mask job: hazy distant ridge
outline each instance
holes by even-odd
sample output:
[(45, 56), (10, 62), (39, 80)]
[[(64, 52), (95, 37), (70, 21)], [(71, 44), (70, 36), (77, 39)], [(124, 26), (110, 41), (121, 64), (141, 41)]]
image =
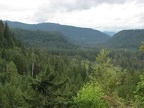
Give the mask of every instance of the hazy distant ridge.
[(53, 23), (48, 23), (32, 24), (26, 24), (18, 22), (13, 22), (7, 21), (7, 22), (11, 28), (18, 28), (30, 30), (36, 30), (51, 31), (58, 31), (62, 33), (66, 36), (80, 43), (87, 44), (91, 45), (103, 42), (108, 40), (109, 38), (110, 40), (110, 36), (104, 33), (97, 30), (92, 29), (88, 28), (83, 28), (71, 26), (62, 25)]

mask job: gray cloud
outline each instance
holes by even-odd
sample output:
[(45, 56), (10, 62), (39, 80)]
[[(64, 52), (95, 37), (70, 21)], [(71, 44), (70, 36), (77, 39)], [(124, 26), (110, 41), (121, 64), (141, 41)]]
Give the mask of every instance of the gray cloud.
[(26, 0), (22, 1), (18, 0), (11, 0), (13, 1), (8, 0), (4, 0), (0, 2), (0, 17), (5, 20), (10, 20), (23, 22), (32, 23), (51, 22), (69, 25), (71, 25), (83, 27), (88, 27), (97, 29), (102, 30), (113, 30), (111, 29), (117, 30), (121, 29), (138, 28), (143, 28), (144, 26), (144, 0)]
[(61, 13), (65, 13), (69, 12), (78, 11), (87, 10), (93, 7), (96, 7), (104, 3), (113, 4), (122, 4), (126, 2), (128, 0), (45, 0), (45, 3), (39, 6), (38, 10), (35, 12), (34, 17), (36, 21), (40, 22), (44, 22), (50, 18), (53, 18), (51, 17), (55, 16), (55, 14)]
[[(66, 24), (81, 25), (80, 22), (83, 25), (89, 25), (89, 27), (92, 27), (95, 23), (95, 25), (99, 25), (95, 28), (106, 29), (122, 29), (133, 27), (137, 27), (135, 28), (141, 27), (143, 26), (141, 22), (143, 21), (143, 12), (144, 1), (142, 0), (45, 0), (45, 3), (40, 5), (38, 9), (35, 13), (33, 17), (33, 20), (35, 20), (35, 22), (47, 22), (52, 21), (61, 23)], [(91, 12), (93, 13), (87, 13), (91, 11), (88, 10), (93, 10), (94, 7), (94, 11)], [(107, 6), (109, 7), (104, 7)], [(77, 13), (79, 14), (74, 14)], [(89, 16), (91, 17), (86, 17)], [(101, 7), (102, 5), (102, 9)], [(109, 12), (109, 16), (108, 14)]]
[(88, 9), (92, 7), (94, 7), (100, 5), (104, 3), (113, 4), (121, 4), (126, 2), (128, 0), (47, 0), (47, 2), (44, 2), (46, 3), (39, 8), (41, 9), (52, 10), (52, 11), (56, 10), (54, 11), (68, 11), (83, 10)]

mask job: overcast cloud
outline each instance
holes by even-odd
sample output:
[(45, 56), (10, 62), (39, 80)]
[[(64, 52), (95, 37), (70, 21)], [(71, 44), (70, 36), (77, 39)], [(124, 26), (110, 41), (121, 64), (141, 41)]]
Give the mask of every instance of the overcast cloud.
[(3, 20), (7, 20), (23, 22), (28, 23), (35, 23), (50, 22), (68, 25), (78, 26), (91, 28), (103, 31), (118, 31), (124, 29), (143, 29), (144, 27), (144, 1), (142, 0), (0, 0), (0, 18)]

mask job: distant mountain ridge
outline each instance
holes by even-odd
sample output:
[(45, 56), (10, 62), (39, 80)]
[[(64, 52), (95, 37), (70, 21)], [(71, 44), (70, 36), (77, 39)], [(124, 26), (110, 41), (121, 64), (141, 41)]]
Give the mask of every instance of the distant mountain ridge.
[(16, 22), (6, 21), (11, 28), (19, 28), (29, 30), (36, 30), (51, 31), (58, 31), (62, 33), (66, 36), (80, 43), (83, 43), (87, 45), (96, 45), (98, 43), (104, 42), (111, 38), (110, 36), (104, 33), (97, 30), (92, 29), (88, 28), (83, 28), (71, 26), (63, 25), (52, 23), (48, 23), (32, 24), (26, 24), (18, 22)]
[(106, 31), (103, 32), (106, 34), (107, 34), (112, 37), (112, 35), (113, 37), (115, 33), (116, 35), (116, 32)]
[(144, 41), (144, 29), (139, 29), (137, 30), (123, 30), (117, 33), (110, 39), (103, 44), (103, 46), (113, 48), (131, 48), (138, 49), (141, 44), (142, 41)]

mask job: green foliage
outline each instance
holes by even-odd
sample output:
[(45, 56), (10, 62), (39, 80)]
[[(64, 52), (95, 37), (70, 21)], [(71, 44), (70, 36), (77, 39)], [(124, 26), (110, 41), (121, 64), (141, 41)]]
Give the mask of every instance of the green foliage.
[(138, 80), (139, 82), (139, 74), (137, 73), (133, 73), (133, 74), (129, 72), (131, 71), (126, 71), (124, 72), (123, 73), (121, 78), (122, 80), (121, 81), (121, 85), (116, 88), (118, 95), (119, 96), (128, 101), (134, 98), (133, 91), (134, 93)]
[(103, 50), (100, 51), (100, 55), (99, 53), (98, 56), (96, 58), (96, 64), (94, 66), (94, 70), (90, 77), (93, 82), (97, 82), (102, 86), (105, 91), (105, 92), (109, 93), (113, 92), (117, 85), (118, 86), (121, 82), (121, 72), (118, 71), (117, 73), (116, 70), (113, 66), (112, 68), (111, 61), (111, 60), (108, 56), (109, 52), (103, 49)]
[(78, 91), (77, 95), (78, 96), (74, 97), (74, 102), (77, 104), (75, 105), (79, 107), (77, 108), (106, 108), (108, 107), (106, 103), (102, 101), (104, 100), (101, 99), (101, 96), (104, 96), (104, 93), (102, 89), (99, 85), (100, 84), (92, 83), (86, 83), (88, 84), (84, 85), (82, 89)]
[(108, 56), (109, 52), (103, 49), (103, 51), (102, 49), (96, 58), (96, 64), (94, 64), (93, 69), (94, 67), (93, 71), (90, 76), (91, 81), (95, 83), (99, 83), (97, 84), (102, 87), (103, 91), (105, 94), (106, 95), (102, 97), (103, 100), (108, 103), (109, 106), (114, 107), (124, 107), (124, 105), (122, 99), (118, 96), (117, 91), (118, 93), (120, 92), (116, 89), (122, 84), (122, 79), (123, 73), (122, 73), (120, 68), (118, 67), (116, 67), (112, 66), (111, 61), (111, 60)]
[(54, 93), (54, 90), (56, 86), (53, 81), (55, 77), (55, 74), (54, 73), (48, 74), (50, 73), (46, 73), (51, 71), (47, 70), (47, 72), (45, 73), (40, 73), (37, 77), (32, 84), (32, 87), (34, 90), (35, 91), (39, 94), (40, 94), (40, 97), (38, 97), (43, 99), (41, 99), (42, 101), (40, 106), (47, 107), (45, 106), (49, 107), (53, 105), (50, 104), (53, 104), (54, 100), (52, 99), (55, 97), (53, 93)]
[(140, 75), (140, 82), (139, 80), (138, 84), (136, 88), (135, 95), (136, 102), (137, 102), (141, 105), (139, 106), (144, 106), (144, 76), (142, 75)]
[(137, 70), (144, 69), (144, 65), (143, 67), (144, 63), (143, 61), (144, 59), (144, 53), (141, 52), (137, 50), (128, 50), (124, 49), (126, 50), (119, 49), (115, 50), (117, 49), (113, 49), (110, 54), (110, 55), (112, 59), (112, 64), (116, 66), (121, 66), (122, 69), (128, 69), (134, 73), (134, 70)]
[(6, 69), (8, 69), (6, 71), (7, 79), (10, 83), (15, 84), (19, 83), (18, 82), (18, 74), (16, 66), (12, 60), (10, 63), (6, 65)]
[[(136, 89), (134, 93), (135, 93), (135, 103), (134, 104), (135, 106), (140, 108), (144, 107), (144, 75), (140, 75), (139, 78), (140, 76), (140, 80), (137, 84)], [(144, 51), (144, 45), (141, 45), (139, 49), (142, 51)], [(142, 44), (144, 44), (143, 42)]]
[(28, 105), (24, 99), (22, 94), (21, 90), (14, 85), (9, 84), (11, 83), (5, 83), (7, 84), (3, 85), (3, 100), (4, 98), (3, 103), (4, 103), (3, 106), (5, 108), (10, 108), (8, 107), (12, 108), (19, 107), (23, 108), (28, 106)]
[(2, 29), (4, 29), (4, 25), (1, 19), (0, 21), (0, 47), (3, 47), (4, 41), (4, 32), (3, 34), (4, 30)]
[(142, 42), (142, 44), (139, 49), (142, 51), (144, 51), (144, 42)]

